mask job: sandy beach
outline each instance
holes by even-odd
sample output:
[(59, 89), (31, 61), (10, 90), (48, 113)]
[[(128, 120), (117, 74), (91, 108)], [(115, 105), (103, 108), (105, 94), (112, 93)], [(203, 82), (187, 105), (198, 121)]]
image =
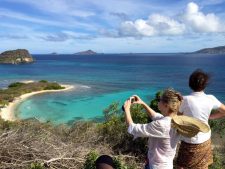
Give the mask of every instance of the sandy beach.
[(71, 85), (65, 85), (61, 84), (61, 86), (65, 87), (65, 89), (57, 90), (45, 90), (33, 92), (22, 95), (20, 97), (16, 98), (15, 98), (13, 102), (10, 102), (8, 106), (0, 109), (0, 115), (2, 118), (2, 119), (11, 121), (15, 121), (16, 119), (15, 115), (14, 113), (16, 108), (21, 102), (30, 97), (34, 95), (45, 93), (52, 92), (58, 92), (67, 91), (71, 90), (75, 88), (75, 86)]

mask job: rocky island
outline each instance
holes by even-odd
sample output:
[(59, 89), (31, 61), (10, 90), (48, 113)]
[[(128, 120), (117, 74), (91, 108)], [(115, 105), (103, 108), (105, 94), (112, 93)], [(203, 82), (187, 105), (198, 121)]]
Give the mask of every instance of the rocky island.
[(87, 51), (83, 51), (76, 53), (74, 54), (76, 55), (93, 55), (97, 54), (97, 53), (91, 50), (85, 50)]
[(0, 64), (23, 64), (30, 63), (34, 62), (34, 59), (26, 49), (19, 49), (15, 50), (12, 50), (6, 51), (0, 54)]
[(218, 46), (220, 47), (206, 48), (202, 49), (195, 52), (193, 53), (197, 53), (210, 54), (225, 54), (225, 46)]

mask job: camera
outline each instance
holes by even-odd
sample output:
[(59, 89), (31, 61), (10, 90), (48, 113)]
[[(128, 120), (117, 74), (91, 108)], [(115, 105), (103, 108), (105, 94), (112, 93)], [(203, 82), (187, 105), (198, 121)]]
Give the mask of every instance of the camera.
[(137, 101), (137, 97), (133, 97), (131, 100), (131, 103), (135, 103), (133, 102)]
[[(137, 97), (132, 97), (131, 99), (131, 103), (133, 103), (138, 100)], [(125, 111), (124, 106), (122, 106), (122, 110)]]

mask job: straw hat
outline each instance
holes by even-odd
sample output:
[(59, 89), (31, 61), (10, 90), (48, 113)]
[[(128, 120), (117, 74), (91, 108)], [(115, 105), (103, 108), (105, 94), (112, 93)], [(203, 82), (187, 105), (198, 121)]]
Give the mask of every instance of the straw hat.
[(179, 133), (184, 136), (187, 137), (193, 137), (199, 133), (197, 132), (200, 132), (207, 133), (210, 129), (208, 125), (202, 122), (202, 121), (195, 118), (183, 115), (177, 115), (173, 117), (172, 118), (172, 127), (176, 128), (178, 132)]

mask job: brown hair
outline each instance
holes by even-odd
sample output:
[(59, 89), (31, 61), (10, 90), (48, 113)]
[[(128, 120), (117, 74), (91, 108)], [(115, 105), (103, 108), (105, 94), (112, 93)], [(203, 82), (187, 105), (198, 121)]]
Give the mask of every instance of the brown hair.
[(193, 91), (198, 92), (204, 90), (208, 84), (209, 78), (210, 80), (210, 76), (209, 74), (205, 72), (200, 69), (195, 70), (190, 76), (189, 79), (189, 86)]
[(169, 88), (171, 89), (168, 89), (164, 90), (160, 98), (160, 100), (164, 103), (168, 104), (169, 108), (170, 113), (171, 112), (176, 112), (176, 114), (179, 110), (179, 109), (181, 102), (183, 99), (182, 95), (178, 92), (173, 89)]

